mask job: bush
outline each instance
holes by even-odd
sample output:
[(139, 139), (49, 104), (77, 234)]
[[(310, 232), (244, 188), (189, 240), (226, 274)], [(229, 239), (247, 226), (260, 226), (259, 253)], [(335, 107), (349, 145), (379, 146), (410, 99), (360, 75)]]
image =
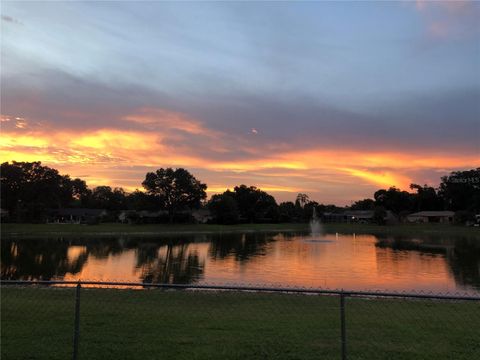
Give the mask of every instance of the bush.
[(476, 220), (475, 218), (475, 214), (472, 212), (464, 210), (460, 211), (455, 212), (454, 217), (454, 223), (458, 225), (467, 225), (474, 224)]

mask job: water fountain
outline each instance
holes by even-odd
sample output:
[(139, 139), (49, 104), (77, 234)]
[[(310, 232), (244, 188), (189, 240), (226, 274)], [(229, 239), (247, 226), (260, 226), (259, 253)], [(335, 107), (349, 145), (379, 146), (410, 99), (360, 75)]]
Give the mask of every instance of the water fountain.
[(320, 235), (322, 235), (322, 227), (319, 219), (316, 212), (316, 209), (317, 208), (313, 207), (312, 217), (310, 221), (310, 225), (311, 235), (313, 237)]
[(314, 206), (313, 208), (312, 217), (310, 221), (310, 238), (304, 241), (309, 242), (314, 242), (327, 243), (331, 242), (331, 240), (321, 239), (318, 238), (323, 235), (323, 230), (322, 225), (318, 216), (316, 212), (316, 208)]

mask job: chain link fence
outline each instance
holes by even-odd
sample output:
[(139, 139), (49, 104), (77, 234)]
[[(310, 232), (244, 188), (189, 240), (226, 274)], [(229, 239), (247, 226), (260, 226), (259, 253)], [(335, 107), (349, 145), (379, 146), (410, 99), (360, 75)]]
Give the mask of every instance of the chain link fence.
[(2, 281), (1, 294), (1, 359), (243, 359), (480, 359), (480, 297), (464, 297), (417, 294), (350, 292), (304, 289), (280, 289), (250, 287), (86, 282), (79, 284), (72, 282), (50, 282)]

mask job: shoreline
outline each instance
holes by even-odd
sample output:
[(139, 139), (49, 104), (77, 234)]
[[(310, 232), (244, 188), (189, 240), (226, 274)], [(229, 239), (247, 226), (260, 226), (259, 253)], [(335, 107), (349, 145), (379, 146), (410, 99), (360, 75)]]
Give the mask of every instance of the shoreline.
[[(189, 235), (201, 234), (256, 233), (287, 232), (298, 232), (305, 233), (311, 231), (308, 223), (255, 224), (220, 225), (212, 224), (148, 224), (134, 225), (114, 223), (106, 223), (95, 225), (57, 224), (21, 224), (11, 223), (1, 225), (1, 237), (30, 237), (70, 236), (154, 236)], [(461, 236), (474, 237), (480, 239), (480, 228), (461, 226), (437, 224), (410, 224), (384, 225), (340, 223), (327, 223), (322, 225), (324, 232), (328, 233), (351, 234), (390, 235), (423, 236), (428, 235)]]

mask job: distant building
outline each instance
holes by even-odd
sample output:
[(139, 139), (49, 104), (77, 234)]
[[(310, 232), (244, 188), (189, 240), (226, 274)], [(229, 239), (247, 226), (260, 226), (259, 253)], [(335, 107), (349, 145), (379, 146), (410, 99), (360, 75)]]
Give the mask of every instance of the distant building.
[[(146, 210), (121, 210), (118, 215), (118, 221), (124, 223), (140, 223), (144, 224), (163, 223), (167, 223), (170, 221), (169, 214), (167, 210), (150, 211)], [(186, 223), (190, 222), (203, 223), (207, 223), (214, 218), (208, 209), (196, 209), (194, 210), (183, 210), (177, 211), (175, 215), (176, 219), (176, 222), (182, 222)]]
[(407, 216), (407, 221), (414, 223), (453, 223), (454, 215), (454, 211), (422, 211), (414, 213)]
[(344, 214), (346, 217), (348, 222), (370, 223), (373, 222), (374, 215), (374, 211), (372, 210), (348, 210), (350, 211), (345, 211)]
[(326, 212), (324, 213), (323, 214), (321, 220), (325, 222), (346, 222), (346, 217), (343, 212), (335, 213), (337, 212)]
[(2, 220), (7, 219), (9, 216), (9, 211), (2, 208), (1, 210), (0, 208), (0, 215)]
[[(374, 223), (374, 218), (375, 214), (374, 210), (346, 210), (346, 211), (334, 213), (332, 212), (327, 212), (323, 214), (322, 221), (329, 222), (359, 223)], [(386, 211), (386, 215), (384, 217), (385, 222), (391, 224), (396, 223), (397, 219), (391, 211)]]
[(48, 214), (47, 223), (79, 224), (86, 223), (90, 223), (99, 222), (101, 218), (107, 215), (107, 211), (104, 209), (75, 208), (61, 208), (59, 209), (50, 209)]
[(326, 222), (345, 222), (350, 223), (352, 222), (369, 223), (373, 221), (374, 214), (374, 210), (349, 210), (335, 213), (331, 212), (324, 212), (322, 220)]
[(211, 210), (205, 209), (197, 209), (192, 211), (192, 216), (196, 223), (207, 223), (212, 220), (213, 220), (213, 216), (210, 211)]
[(118, 216), (118, 220), (123, 223), (158, 223), (165, 222), (168, 217), (168, 211), (162, 210), (157, 211), (139, 210), (122, 210)]

